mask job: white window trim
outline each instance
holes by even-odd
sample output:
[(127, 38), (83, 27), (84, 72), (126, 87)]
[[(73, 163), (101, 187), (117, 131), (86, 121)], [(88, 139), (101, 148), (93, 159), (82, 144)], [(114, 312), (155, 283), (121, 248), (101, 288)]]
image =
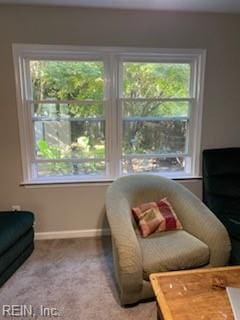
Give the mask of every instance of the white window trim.
[[(192, 63), (194, 68), (193, 73), (196, 76), (193, 82), (193, 87), (194, 96), (189, 98), (197, 103), (191, 107), (196, 109), (190, 116), (190, 128), (191, 140), (189, 154), (192, 155), (191, 166), (191, 173), (179, 173), (175, 174), (171, 173), (160, 173), (171, 178), (192, 178), (199, 177), (200, 169), (200, 153), (203, 103), (204, 77), (205, 73), (206, 53), (206, 49), (168, 49), (146, 48), (112, 47), (73, 46), (26, 44), (13, 44), (13, 53), (16, 88), (19, 128), (23, 174), (23, 184), (46, 183), (50, 183), (100, 181), (104, 182), (113, 180), (120, 175), (121, 149), (121, 110), (118, 106), (122, 98), (117, 87), (119, 72), (118, 67), (120, 61), (153, 61), (180, 62), (188, 62)], [(31, 163), (33, 158), (32, 141), (33, 137), (31, 127), (32, 120), (25, 104), (25, 100), (27, 100), (25, 87), (30, 84), (24, 82), (26, 77), (23, 76), (25, 59), (42, 59), (60, 58), (65, 60), (92, 59), (100, 59), (104, 61), (106, 69), (105, 79), (109, 96), (105, 96), (106, 112), (105, 116), (106, 122), (106, 177), (85, 177), (79, 176), (71, 178), (62, 177), (56, 178), (55, 177), (43, 178), (35, 180), (32, 177)], [(117, 125), (113, 125), (110, 119), (114, 119)]]

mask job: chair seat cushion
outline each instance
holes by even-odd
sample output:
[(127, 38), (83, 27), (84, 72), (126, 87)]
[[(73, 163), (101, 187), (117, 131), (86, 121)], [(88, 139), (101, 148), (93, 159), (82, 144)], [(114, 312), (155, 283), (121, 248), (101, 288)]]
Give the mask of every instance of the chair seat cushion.
[(208, 246), (195, 237), (183, 230), (176, 231), (171, 231), (155, 234), (147, 238), (138, 238), (142, 252), (143, 262), (143, 276), (145, 280), (149, 280), (149, 275), (152, 273), (185, 269), (200, 267), (209, 263), (209, 259), (210, 255)]
[(20, 211), (20, 212), (13, 213), (15, 212), (0, 212), (0, 255), (1, 255), (8, 249), (15, 244), (15, 242), (23, 236), (26, 232), (30, 230), (32, 226), (34, 221), (34, 217), (33, 213), (29, 212)]

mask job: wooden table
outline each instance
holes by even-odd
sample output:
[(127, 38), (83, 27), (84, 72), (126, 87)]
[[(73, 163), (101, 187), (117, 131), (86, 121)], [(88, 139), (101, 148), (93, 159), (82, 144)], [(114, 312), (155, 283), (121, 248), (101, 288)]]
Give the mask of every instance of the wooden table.
[(240, 266), (236, 266), (232, 267), (228, 267), (201, 269), (197, 269), (185, 271), (177, 271), (151, 274), (150, 278), (157, 301), (158, 309), (158, 319), (169, 320), (233, 320), (234, 318), (228, 297), (226, 291), (225, 286), (231, 286), (240, 287)]

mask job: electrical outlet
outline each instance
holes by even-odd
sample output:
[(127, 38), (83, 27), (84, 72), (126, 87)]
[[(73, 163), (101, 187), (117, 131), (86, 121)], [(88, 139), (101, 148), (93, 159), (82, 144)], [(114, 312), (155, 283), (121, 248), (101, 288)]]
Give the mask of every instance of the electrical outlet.
[(12, 211), (20, 211), (21, 210), (21, 206), (19, 205), (12, 205)]

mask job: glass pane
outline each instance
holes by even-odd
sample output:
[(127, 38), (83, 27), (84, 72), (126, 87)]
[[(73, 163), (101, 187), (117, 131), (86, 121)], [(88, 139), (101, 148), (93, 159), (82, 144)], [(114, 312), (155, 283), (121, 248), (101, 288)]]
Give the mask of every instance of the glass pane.
[(123, 96), (129, 98), (163, 98), (176, 97), (178, 98), (190, 96), (190, 83), (191, 65), (187, 63), (178, 63), (132, 62), (123, 62)]
[(164, 172), (183, 172), (184, 170), (185, 165), (185, 161), (183, 157), (169, 158), (168, 157), (162, 159), (154, 157), (153, 158), (147, 159), (131, 158), (133, 159), (123, 159), (122, 163), (123, 171), (124, 174), (138, 173), (147, 172), (159, 173)]
[(157, 154), (182, 153), (186, 153), (186, 141), (188, 122), (186, 121), (175, 121), (171, 120), (161, 121), (133, 121), (123, 120), (123, 154)]
[(33, 104), (33, 113), (34, 117), (45, 119), (46, 118), (53, 117), (53, 119), (57, 117), (64, 118), (62, 119), (76, 118), (95, 117), (99, 117), (103, 116), (103, 107), (102, 103), (97, 103), (84, 105), (76, 104), (64, 104), (48, 103), (42, 104), (35, 103), (37, 104)]
[(85, 162), (81, 163), (65, 162), (50, 162), (38, 163), (37, 166), (37, 173), (38, 177), (62, 177), (66, 176), (85, 175), (90, 175), (88, 176), (95, 175), (103, 175), (105, 171), (105, 162), (103, 161), (99, 161), (92, 160)]
[(187, 118), (189, 111), (189, 102), (181, 102), (173, 101), (169, 102), (147, 101), (123, 101), (123, 117), (138, 116), (143, 117), (152, 116), (150, 117), (157, 116), (162, 116), (160, 117), (169, 116), (186, 116)]
[(34, 100), (54, 99), (55, 100), (67, 100), (80, 99), (78, 100), (92, 99), (99, 100), (103, 98), (104, 76), (104, 66), (103, 62), (97, 61), (68, 61), (32, 60), (30, 63), (30, 68), (33, 97)]
[(79, 121), (34, 121), (36, 151), (37, 158), (42, 159), (90, 158), (105, 158), (105, 121), (90, 119), (89, 120)]

